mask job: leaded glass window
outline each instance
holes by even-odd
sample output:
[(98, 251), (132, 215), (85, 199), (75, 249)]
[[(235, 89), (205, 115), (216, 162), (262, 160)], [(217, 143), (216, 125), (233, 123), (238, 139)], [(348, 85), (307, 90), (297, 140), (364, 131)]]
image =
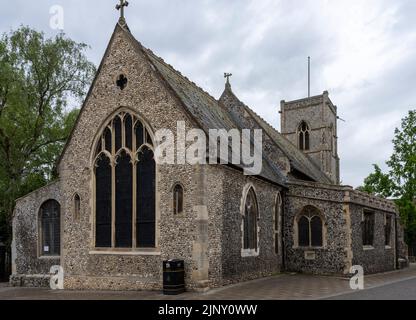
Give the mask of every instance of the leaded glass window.
[(58, 202), (54, 200), (49, 200), (41, 205), (40, 211), (41, 231), (40, 233), (41, 237), (41, 256), (60, 256), (60, 206)]
[(364, 215), (362, 223), (362, 228), (363, 246), (373, 246), (374, 242), (374, 232), (375, 216), (374, 212), (370, 212), (368, 211), (364, 212)]
[(392, 222), (392, 215), (386, 214), (385, 231), (385, 246), (391, 246)]
[(279, 226), (280, 218), (282, 214), (282, 197), (280, 191), (277, 195), (275, 211), (274, 224), (274, 240), (275, 253), (278, 254), (279, 248)]
[(305, 121), (302, 121), (298, 128), (298, 136), (299, 142), (298, 140), (299, 149), (303, 151), (307, 151), (310, 150), (310, 129), (308, 125)]
[(183, 202), (184, 192), (183, 188), (180, 184), (176, 184), (173, 190), (173, 203), (174, 213), (175, 215), (183, 213)]
[(74, 219), (77, 220), (80, 218), (81, 204), (81, 199), (79, 195), (77, 194), (75, 194), (73, 199), (74, 213)]
[(127, 112), (121, 112), (108, 123), (98, 141), (95, 162), (95, 247), (100, 248), (154, 248), (156, 244), (156, 165), (154, 156), (152, 136), (148, 127), (136, 116)]
[(259, 218), (258, 212), (258, 208), (256, 196), (253, 188), (250, 188), (245, 201), (244, 213), (243, 222), (243, 229), (244, 233), (243, 238), (243, 245), (244, 249), (257, 250), (258, 248), (257, 228), (258, 216)]
[(323, 221), (320, 213), (318, 209), (311, 206), (306, 206), (302, 211), (297, 220), (298, 244), (301, 247), (323, 247)]

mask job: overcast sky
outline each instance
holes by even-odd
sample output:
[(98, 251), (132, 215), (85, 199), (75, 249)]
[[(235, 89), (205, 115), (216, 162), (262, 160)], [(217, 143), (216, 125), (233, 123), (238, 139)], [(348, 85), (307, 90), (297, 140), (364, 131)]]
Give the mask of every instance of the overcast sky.
[[(232, 85), (237, 96), (274, 126), (280, 129), (279, 106), (281, 101), (302, 98), (307, 95), (307, 55), (312, 56), (312, 94), (320, 94), (325, 90), (329, 91), (331, 100), (338, 106), (339, 116), (348, 121), (339, 123), (339, 148), (341, 160), (341, 173), (343, 184), (358, 186), (371, 171), (373, 162), (383, 165), (391, 154), (394, 129), (409, 110), (416, 108), (416, 0), (238, 0), (131, 0), (125, 14), (130, 28), (136, 38), (218, 99), (224, 87), (223, 72), (233, 72)], [(50, 7), (60, 4), (64, 10), (64, 32), (76, 41), (86, 43), (92, 47), (87, 53), (91, 60), (98, 65), (118, 18), (115, 8), (118, 0), (36, 0), (0, 0), (0, 33), (6, 32), (23, 24), (43, 31), (48, 35), (54, 35), (57, 31), (50, 28)]]

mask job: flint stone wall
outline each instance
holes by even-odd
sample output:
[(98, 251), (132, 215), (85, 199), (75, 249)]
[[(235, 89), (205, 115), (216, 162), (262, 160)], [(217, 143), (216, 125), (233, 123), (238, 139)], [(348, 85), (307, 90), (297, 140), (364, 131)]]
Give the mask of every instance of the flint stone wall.
[(11, 284), (15, 285), (36, 286), (47, 286), (49, 283), (49, 271), (52, 266), (61, 264), (61, 259), (58, 257), (41, 257), (40, 253), (39, 224), (39, 211), (42, 204), (49, 200), (55, 200), (61, 203), (62, 199), (60, 188), (60, 181), (58, 180), (42, 188), (37, 190), (18, 200), (17, 200), (14, 214), (13, 227), (13, 233), (14, 237), (12, 247), (13, 254)]

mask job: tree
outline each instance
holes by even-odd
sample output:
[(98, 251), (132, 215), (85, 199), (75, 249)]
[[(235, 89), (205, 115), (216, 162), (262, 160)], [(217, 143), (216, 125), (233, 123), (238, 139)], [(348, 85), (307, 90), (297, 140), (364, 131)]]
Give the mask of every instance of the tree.
[(372, 172), (364, 181), (364, 185), (357, 188), (358, 190), (383, 197), (383, 198), (387, 198), (392, 196), (395, 186), (393, 182), (388, 174), (384, 174), (381, 169), (378, 165), (373, 165), (375, 170), (373, 174)]
[(44, 34), (26, 27), (22, 27), (17, 30), (3, 35), (0, 39), (0, 233), (10, 240), (10, 226), (16, 198), (42, 186), (53, 179), (54, 165), (74, 124), (78, 110), (67, 111), (70, 106), (69, 101), (78, 102), (84, 97), (95, 73), (95, 66), (84, 56), (87, 45), (77, 43), (67, 37), (62, 33), (53, 38), (45, 38)]
[(396, 128), (393, 141), (394, 151), (390, 158), (386, 163), (389, 169), (389, 173), (383, 173), (378, 165), (374, 165), (376, 171), (369, 175), (365, 180), (363, 186), (357, 189), (380, 196), (395, 198), (400, 211), (402, 221), (406, 229), (406, 238), (408, 243), (412, 243), (416, 241), (416, 110), (411, 110), (406, 117), (402, 120), (401, 129)]

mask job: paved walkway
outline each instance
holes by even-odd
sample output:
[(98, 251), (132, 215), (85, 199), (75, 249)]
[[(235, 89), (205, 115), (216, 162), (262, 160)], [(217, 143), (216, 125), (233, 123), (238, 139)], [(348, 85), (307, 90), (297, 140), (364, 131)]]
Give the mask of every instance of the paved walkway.
[[(29, 288), (15, 288), (0, 286), (0, 300), (11, 299), (25, 300), (29, 299), (43, 300), (47, 299), (58, 300), (191, 300), (296, 300), (321, 299), (330, 298), (337, 299), (337, 295), (342, 299), (347, 294), (355, 293), (349, 288), (349, 280), (335, 277), (327, 277), (293, 274), (283, 274), (278, 276), (262, 279), (212, 290), (204, 294), (192, 293), (188, 293), (178, 296), (165, 296), (158, 292), (110, 292), (106, 291), (102, 292), (92, 291), (53, 291), (45, 289)], [(365, 277), (365, 285), (366, 289), (373, 289), (378, 287), (397, 283), (416, 280), (416, 265), (412, 265), (409, 269)]]
[(411, 279), (384, 285), (357, 292), (334, 296), (327, 300), (412, 300), (416, 300), (416, 278)]

